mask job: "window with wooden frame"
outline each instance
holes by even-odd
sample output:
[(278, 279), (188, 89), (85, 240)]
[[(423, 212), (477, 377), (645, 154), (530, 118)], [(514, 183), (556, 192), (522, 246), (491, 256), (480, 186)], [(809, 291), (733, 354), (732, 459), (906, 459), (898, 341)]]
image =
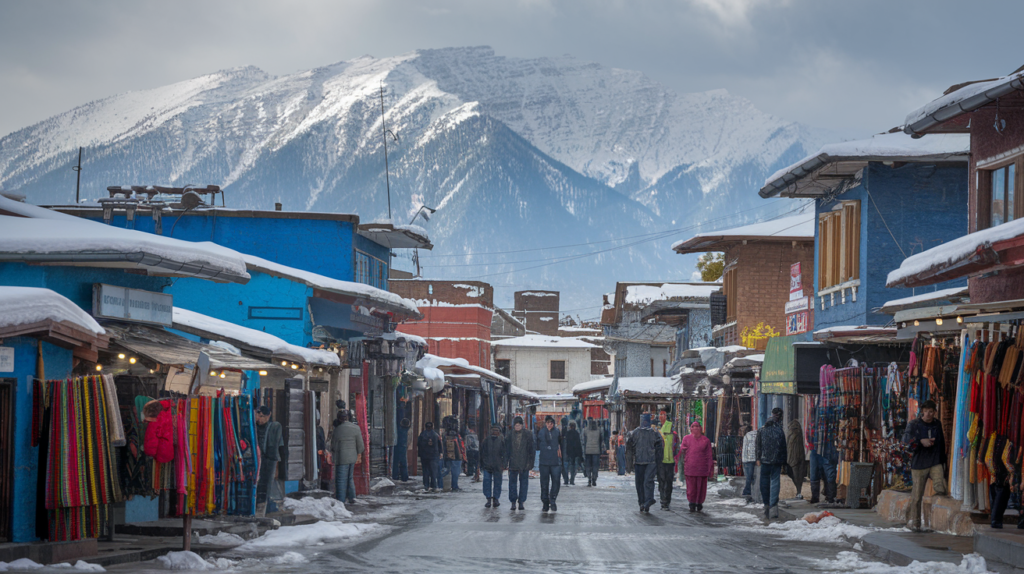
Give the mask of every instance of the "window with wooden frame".
[(977, 230), (993, 227), (1009, 222), (1024, 216), (1024, 202), (1021, 198), (1022, 194), (1022, 183), (1017, 175), (1024, 167), (1024, 156), (1018, 156), (977, 170), (978, 197), (977, 206)]
[(860, 218), (860, 201), (844, 201), (830, 212), (819, 215), (818, 243), (818, 293), (859, 280)]
[(565, 360), (550, 360), (550, 380), (566, 380), (565, 364)]
[(738, 289), (737, 272), (735, 268), (731, 268), (723, 273), (723, 292), (726, 298), (726, 324), (737, 320), (737, 297)]

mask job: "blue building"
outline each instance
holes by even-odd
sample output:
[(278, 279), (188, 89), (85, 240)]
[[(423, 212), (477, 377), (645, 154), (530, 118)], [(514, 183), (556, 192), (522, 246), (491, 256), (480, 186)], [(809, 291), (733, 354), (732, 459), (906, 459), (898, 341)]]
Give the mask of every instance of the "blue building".
[[(39, 449), (31, 439), (36, 379), (48, 381), (108, 373), (135, 379), (163, 380), (180, 363), (196, 363), (201, 353), (206, 353), (212, 368), (232, 371), (240, 380), (246, 373), (274, 368), (268, 363), (239, 357), (217, 348), (192, 343), (163, 330), (162, 325), (171, 326), (173, 301), (167, 291), (175, 280), (191, 278), (229, 283), (245, 283), (250, 279), (240, 254), (212, 244), (200, 245), (106, 226), (0, 197), (0, 288), (10, 297), (0, 322), (0, 395), (1, 423), (12, 425), (11, 444), (0, 445), (13, 465), (0, 471), (0, 482), (12, 488), (0, 488), (7, 500), (0, 500), (0, 537), (17, 543), (37, 540), (37, 478), (39, 474)], [(121, 521), (154, 519), (158, 516), (156, 501), (137, 497), (119, 509)], [(155, 333), (168, 337), (158, 346), (142, 333)], [(21, 303), (11, 304), (13, 295), (23, 297)]]
[[(887, 301), (915, 295), (911, 289), (889, 289), (885, 288), (888, 271), (898, 267), (905, 258), (960, 236), (967, 223), (964, 207), (968, 199), (967, 173), (969, 142), (966, 134), (950, 134), (934, 138), (914, 139), (900, 132), (877, 135), (869, 139), (826, 145), (817, 153), (773, 175), (759, 192), (762, 197), (806, 198), (814, 200), (816, 216), (814, 292), (814, 331), (819, 331), (842, 326), (884, 326), (892, 316), (877, 312)], [(943, 289), (965, 284), (962, 280), (938, 284), (928, 289)]]

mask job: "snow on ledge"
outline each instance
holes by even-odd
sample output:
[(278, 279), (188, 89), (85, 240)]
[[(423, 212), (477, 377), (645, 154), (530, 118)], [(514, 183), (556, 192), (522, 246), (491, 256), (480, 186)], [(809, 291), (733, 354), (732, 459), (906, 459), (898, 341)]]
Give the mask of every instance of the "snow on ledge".
[(711, 294), (722, 287), (720, 283), (696, 284), (684, 284), (666, 283), (659, 286), (651, 285), (627, 285), (624, 304), (645, 305), (657, 301), (668, 301), (676, 299), (708, 299)]
[[(998, 226), (971, 233), (906, 258), (898, 268), (890, 272), (887, 277), (887, 286), (895, 286), (930, 269), (954, 265), (972, 256), (980, 248), (990, 247), (994, 243), (1024, 235), (1024, 219), (1018, 219)], [(930, 135), (922, 139), (926, 139), (937, 136)]]
[(938, 290), (918, 295), (892, 300), (887, 302), (882, 305), (882, 309), (894, 307), (901, 307), (930, 301), (943, 300), (947, 300), (951, 298), (965, 297), (969, 292), (967, 285), (964, 286)]
[(599, 346), (571, 337), (565, 337), (538, 335), (525, 335), (525, 336), (506, 339), (496, 340), (492, 342), (492, 347), (522, 347), (545, 348), (570, 348), (585, 349), (596, 348)]
[(511, 383), (510, 379), (502, 376), (490, 370), (480, 367), (472, 365), (465, 359), (461, 358), (446, 358), (427, 353), (416, 363), (415, 367), (423, 374), (424, 378), (431, 382), (443, 384), (445, 375), (440, 367), (455, 367), (470, 371), (500, 382)]
[(44, 288), (0, 286), (0, 327), (11, 327), (36, 323), (45, 321), (66, 322), (73, 324), (85, 331), (98, 335), (105, 334), (105, 330), (87, 313), (65, 297), (49, 289)]

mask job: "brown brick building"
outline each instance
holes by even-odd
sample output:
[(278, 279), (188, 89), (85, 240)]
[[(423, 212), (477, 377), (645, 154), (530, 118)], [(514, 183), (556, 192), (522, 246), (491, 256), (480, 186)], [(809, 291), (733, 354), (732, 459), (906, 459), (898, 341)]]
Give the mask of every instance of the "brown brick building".
[(514, 293), (514, 308), (511, 314), (525, 325), (527, 332), (533, 332), (544, 335), (553, 336), (558, 336), (558, 327), (560, 296), (559, 291), (529, 290)]
[[(756, 327), (761, 321), (783, 335), (787, 334), (788, 318), (784, 310), (791, 297), (791, 269), (793, 264), (799, 263), (804, 297), (812, 295), (814, 280), (814, 212), (726, 230), (704, 233), (674, 245), (672, 249), (681, 254), (723, 252), (725, 256), (722, 291), (726, 300), (725, 322), (712, 326), (712, 340), (723, 345), (741, 344), (741, 335), (745, 329)], [(813, 309), (809, 309), (805, 324), (808, 330), (813, 326)]]
[(491, 331), (493, 316), (493, 289), (489, 284), (476, 281), (451, 281), (418, 279), (406, 280), (391, 279), (389, 286), (392, 292), (415, 301), (423, 316), (422, 320), (405, 322), (400, 326), (401, 331), (427, 339), (430, 353), (444, 357), (465, 359), (472, 365), (491, 369)]

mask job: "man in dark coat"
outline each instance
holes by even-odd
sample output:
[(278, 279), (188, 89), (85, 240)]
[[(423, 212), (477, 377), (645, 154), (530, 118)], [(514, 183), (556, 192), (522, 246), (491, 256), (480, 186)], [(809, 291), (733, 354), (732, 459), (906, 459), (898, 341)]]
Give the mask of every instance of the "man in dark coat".
[(921, 530), (921, 514), (920, 507), (927, 482), (930, 478), (936, 495), (946, 494), (944, 463), (946, 459), (946, 451), (943, 432), (940, 421), (936, 417), (937, 410), (935, 401), (927, 400), (922, 403), (919, 416), (908, 424), (902, 439), (912, 453), (911, 466), (913, 485), (909, 507), (907, 528), (914, 531)]
[(421, 432), (417, 440), (417, 448), (422, 470), (424, 489), (436, 492), (440, 489), (440, 462), (439, 458), (441, 453), (440, 438), (433, 429), (433, 422), (425, 422), (425, 430)]
[(634, 463), (636, 491), (641, 512), (649, 513), (649, 509), (655, 502), (655, 480), (657, 464), (664, 451), (664, 442), (660, 433), (651, 426), (651, 413), (644, 413), (641, 417), (641, 426), (629, 433), (626, 448)]
[(580, 433), (577, 430), (575, 422), (570, 422), (567, 430), (563, 438), (563, 469), (565, 469), (564, 484), (575, 484), (574, 480), (583, 457), (583, 450)]
[(513, 429), (505, 437), (506, 445), (505, 452), (509, 477), (509, 498), (513, 512), (518, 504), (518, 510), (523, 510), (528, 490), (529, 473), (534, 467), (535, 452), (533, 434), (525, 428), (522, 416), (515, 416), (513, 423)]
[(808, 463), (805, 454), (803, 429), (798, 419), (794, 418), (790, 422), (786, 431), (787, 443), (787, 474), (792, 480), (796, 489), (796, 499), (803, 499), (802, 490), (803, 482), (807, 474)]
[(355, 467), (360, 463), (365, 447), (361, 430), (352, 420), (351, 414), (346, 411), (339, 413), (337, 420), (341, 422), (334, 428), (331, 439), (332, 460), (336, 466), (335, 482), (337, 499), (350, 504), (355, 503), (356, 491), (354, 477)]
[(758, 433), (756, 443), (756, 455), (757, 463), (760, 467), (760, 488), (764, 509), (765, 518), (777, 518), (781, 471), (788, 459), (788, 452), (785, 432), (782, 426), (783, 410), (779, 408), (774, 408), (771, 416)]
[(393, 455), (394, 462), (393, 465), (392, 480), (409, 481), (407, 450), (408, 452), (408, 442), (411, 423), (408, 418), (403, 418), (400, 422), (397, 431), (396, 443), (394, 448)]
[(539, 460), (540, 467), (541, 497), (543, 504), (543, 512), (557, 511), (556, 499), (560, 488), (561, 461), (560, 434), (555, 425), (554, 416), (548, 415), (545, 420), (545, 426), (538, 433), (537, 449), (540, 453)]
[(271, 409), (265, 405), (258, 408), (255, 416), (257, 435), (257, 440), (260, 451), (261, 459), (259, 475), (257, 485), (257, 497), (256, 516), (265, 516), (267, 504), (269, 485), (276, 478), (278, 463), (281, 459), (280, 450), (283, 444), (282, 437), (282, 428), (279, 422), (271, 421)]
[(500, 498), (502, 487), (502, 473), (507, 460), (505, 439), (502, 435), (500, 426), (493, 425), (488, 436), (480, 445), (480, 463), (483, 473), (483, 491), (487, 500), (485, 508), (500, 507)]

